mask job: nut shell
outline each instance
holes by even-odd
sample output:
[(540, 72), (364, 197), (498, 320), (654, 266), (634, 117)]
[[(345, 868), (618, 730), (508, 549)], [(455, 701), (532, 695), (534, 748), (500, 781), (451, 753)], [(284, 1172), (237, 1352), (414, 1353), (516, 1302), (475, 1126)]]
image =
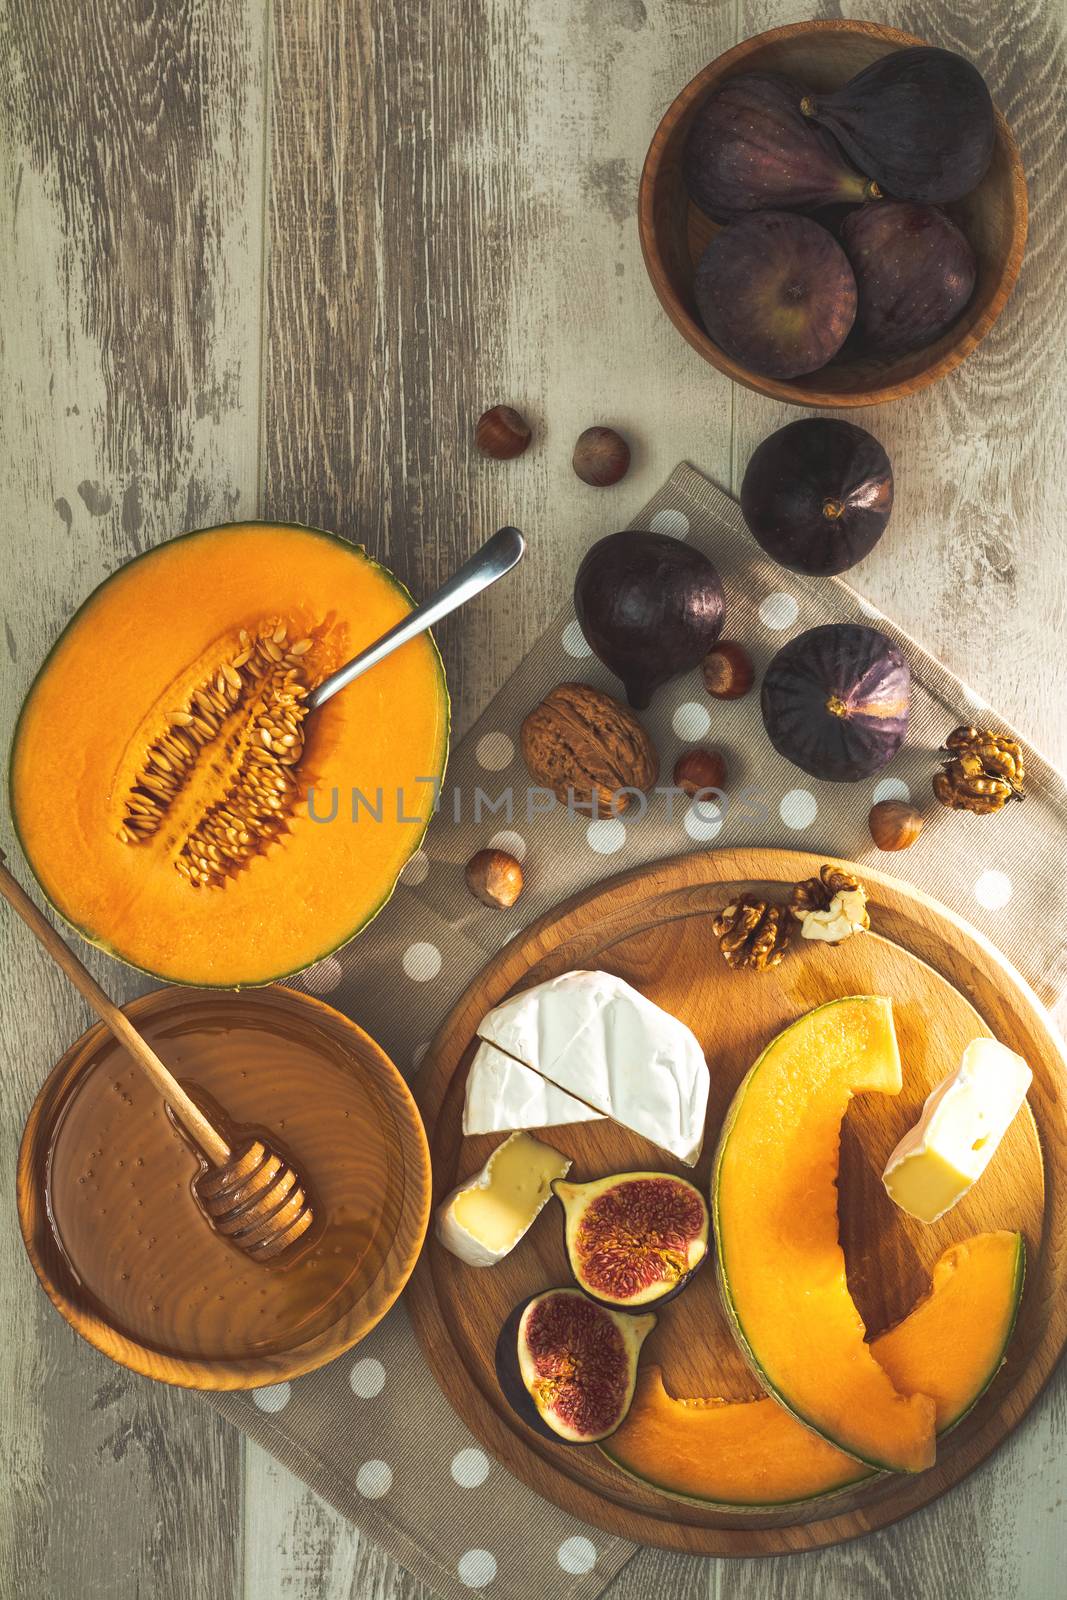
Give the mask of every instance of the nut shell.
[(682, 753), (675, 764), (673, 778), (675, 786), (692, 798), (708, 790), (724, 790), (727, 771), (725, 761), (721, 753), (701, 748), (694, 748)]
[(475, 427), (475, 444), (482, 454), (490, 458), (503, 460), (516, 458), (526, 450), (532, 437), (531, 429), (521, 414), (513, 407), (506, 405), (496, 405), (481, 415)]
[(523, 721), (520, 739), (524, 759), (533, 780), (581, 812), (617, 816), (631, 804), (634, 795), (619, 792), (628, 789), (645, 793), (655, 785), (659, 770), (658, 756), (650, 739), (635, 715), (617, 701), (587, 684), (565, 683), (558, 685)]
[(744, 647), (735, 641), (720, 641), (708, 653), (704, 659), (702, 670), (707, 692), (714, 697), (726, 700), (739, 699), (749, 692), (753, 684), (755, 675), (753, 663)]
[(517, 859), (505, 851), (487, 847), (478, 852), (470, 859), (465, 870), (466, 884), (472, 895), (487, 905), (499, 908), (507, 908), (514, 905), (522, 891), (524, 883), (523, 869)]
[(624, 438), (613, 429), (601, 426), (585, 429), (576, 442), (572, 459), (572, 465), (577, 477), (594, 488), (612, 486), (624, 477), (630, 465), (630, 447)]
[(909, 848), (917, 839), (923, 827), (923, 817), (916, 807), (904, 801), (890, 799), (879, 802), (872, 807), (868, 820), (869, 829), (873, 842), (881, 851), (894, 852)]

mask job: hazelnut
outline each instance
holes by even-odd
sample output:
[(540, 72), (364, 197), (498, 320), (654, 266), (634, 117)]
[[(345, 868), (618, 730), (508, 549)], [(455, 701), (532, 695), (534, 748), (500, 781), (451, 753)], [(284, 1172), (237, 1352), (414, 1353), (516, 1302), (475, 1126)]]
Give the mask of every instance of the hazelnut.
[(505, 909), (514, 905), (522, 891), (524, 883), (522, 867), (516, 858), (501, 850), (488, 848), (476, 853), (467, 864), (465, 871), (466, 882), (471, 894), (487, 905)]
[(573, 470), (583, 482), (595, 487), (612, 486), (624, 477), (630, 465), (630, 449), (625, 439), (613, 429), (595, 425), (583, 431), (575, 445), (572, 460)]
[(870, 811), (868, 821), (871, 837), (878, 848), (886, 852), (897, 851), (909, 848), (917, 839), (923, 827), (923, 817), (916, 807), (903, 801), (887, 799), (875, 804)]
[(751, 659), (742, 645), (732, 641), (724, 641), (715, 645), (705, 658), (703, 664), (703, 675), (707, 692), (714, 697), (729, 700), (741, 698), (750, 690), (754, 681), (754, 669)]
[(508, 405), (497, 405), (484, 413), (477, 422), (475, 432), (475, 443), (483, 455), (495, 459), (512, 459), (522, 454), (529, 445), (532, 435), (530, 427), (518, 411)]
[(676, 762), (673, 775), (674, 785), (693, 798), (707, 790), (723, 790), (726, 782), (726, 763), (721, 753), (700, 748), (694, 748), (682, 753)]

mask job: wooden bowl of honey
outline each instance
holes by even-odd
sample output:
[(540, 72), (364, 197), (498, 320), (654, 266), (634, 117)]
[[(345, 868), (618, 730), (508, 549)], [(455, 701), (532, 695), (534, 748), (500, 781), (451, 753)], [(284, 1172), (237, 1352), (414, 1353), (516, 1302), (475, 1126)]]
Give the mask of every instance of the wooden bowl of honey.
[(193, 1188), (202, 1160), (154, 1088), (101, 1024), (72, 1044), (44, 1083), (26, 1123), (17, 1166), (17, 1206), (27, 1253), (47, 1295), (76, 1332), (120, 1364), (167, 1383), (205, 1390), (247, 1389), (296, 1377), (326, 1363), (356, 1344), (385, 1314), (404, 1288), (425, 1238), (430, 1206), (430, 1158), (421, 1119), (403, 1079), (380, 1047), (355, 1023), (321, 1002), (284, 987), (234, 993), (164, 989), (143, 996), (124, 1009), (189, 1092), (235, 1141), (264, 1136), (307, 1178), (316, 1220), (304, 1238), (276, 1263), (252, 1261), (210, 1225)]

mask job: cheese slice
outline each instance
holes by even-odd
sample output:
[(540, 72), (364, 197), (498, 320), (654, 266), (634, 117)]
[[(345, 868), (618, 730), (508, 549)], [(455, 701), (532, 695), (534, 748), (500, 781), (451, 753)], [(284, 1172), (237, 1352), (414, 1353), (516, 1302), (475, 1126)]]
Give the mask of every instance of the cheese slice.
[(968, 1044), (959, 1067), (929, 1094), (918, 1124), (905, 1135), (890, 1155), (883, 1176), (884, 1187), (898, 1206), (919, 1220), (930, 1223), (938, 1220), (967, 1193), (984, 1171), (1024, 1101), (1033, 1077), (1023, 1058), (993, 1039), (979, 1038)]
[(494, 1045), (483, 1041), (475, 1054), (468, 1074), (463, 1119), (463, 1131), (466, 1135), (571, 1124), (593, 1120), (603, 1120), (602, 1113), (576, 1099)]
[(515, 1132), (494, 1150), (480, 1172), (453, 1191), (437, 1210), (437, 1234), (443, 1245), (467, 1263), (478, 1266), (493, 1266), (511, 1251), (529, 1229), (551, 1195), (552, 1182), (565, 1177), (571, 1166), (569, 1158), (525, 1132)]
[(478, 1034), (570, 1095), (693, 1165), (698, 1159), (702, 1145), (710, 1078), (702, 1049), (689, 1028), (619, 978), (602, 971), (570, 972), (518, 995), (491, 1010), (479, 1027)]

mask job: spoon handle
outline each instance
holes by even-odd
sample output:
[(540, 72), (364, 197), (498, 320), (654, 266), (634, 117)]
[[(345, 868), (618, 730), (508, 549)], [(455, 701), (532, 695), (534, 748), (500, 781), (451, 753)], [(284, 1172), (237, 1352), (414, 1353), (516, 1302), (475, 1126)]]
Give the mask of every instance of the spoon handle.
[(29, 927), (49, 955), (121, 1044), (146, 1072), (213, 1165), (222, 1165), (230, 1159), (230, 1147), (203, 1114), (118, 1006), (109, 998), (77, 956), (57, 932), (7, 868), (0, 852), (0, 894)]
[(499, 529), (432, 597), (419, 605), (376, 642), (328, 677), (309, 694), (306, 701), (309, 710), (315, 710), (335, 694), (399, 647), (429, 628), (494, 583), (520, 561), (525, 551), (525, 541), (520, 531), (512, 526)]

